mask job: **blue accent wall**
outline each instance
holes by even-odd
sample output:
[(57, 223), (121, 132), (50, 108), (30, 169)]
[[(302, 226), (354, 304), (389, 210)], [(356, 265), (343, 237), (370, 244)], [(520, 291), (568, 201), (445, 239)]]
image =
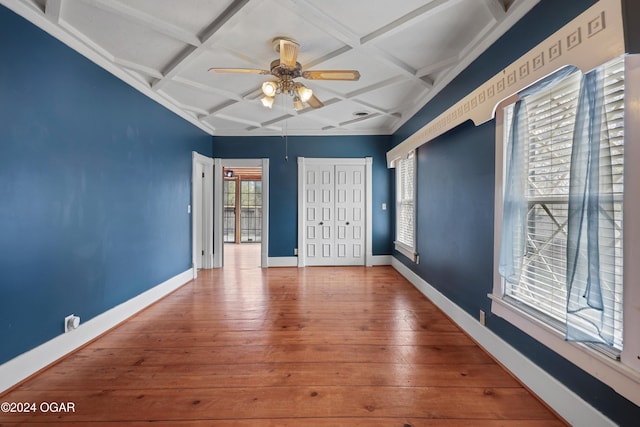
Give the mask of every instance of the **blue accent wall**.
[(64, 317), (75, 312), (84, 322), (191, 267), (190, 215), (186, 212), (191, 196), (191, 150), (211, 156), (211, 137), (199, 129), (140, 93), (4, 7), (0, 5), (0, 59), (0, 249), (0, 364), (62, 333)]
[[(480, 310), (490, 313), (490, 301), (487, 296), (493, 288), (493, 255), (495, 164), (495, 120), (478, 126), (469, 121), (417, 149), (417, 250), (420, 256), (420, 265), (414, 264), (396, 251), (395, 256), (416, 273), (476, 319)], [(398, 144), (574, 18), (595, 2), (582, 0), (542, 0), (534, 9), (483, 54), (438, 95), (393, 135), (393, 145)], [(500, 318), (488, 314), (487, 327), (596, 408), (620, 425), (635, 425), (640, 416), (640, 409), (610, 388)]]
[[(270, 209), (269, 216), (269, 257), (289, 257), (294, 255), (294, 250), (297, 246), (297, 157), (316, 157), (331, 158), (336, 157), (355, 158), (372, 157), (373, 221), (372, 251), (374, 255), (389, 255), (392, 251), (391, 209), (393, 204), (392, 191), (393, 183), (392, 176), (386, 167), (386, 153), (390, 148), (391, 137), (384, 136), (288, 136), (288, 160), (285, 160), (285, 143), (283, 137), (213, 137), (213, 156), (221, 158), (269, 158)], [(387, 203), (387, 210), (381, 210), (382, 203)]]

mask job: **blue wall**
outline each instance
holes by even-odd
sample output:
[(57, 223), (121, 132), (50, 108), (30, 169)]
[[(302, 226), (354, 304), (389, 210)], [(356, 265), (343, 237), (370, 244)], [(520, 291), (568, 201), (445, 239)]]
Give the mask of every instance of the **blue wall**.
[[(493, 289), (493, 232), (495, 169), (495, 121), (477, 127), (468, 121), (418, 149), (417, 195), (417, 250), (420, 256), (420, 265), (415, 265), (397, 252), (396, 257), (476, 319), (480, 309), (490, 314), (490, 301), (487, 296)], [(561, 1), (542, 0), (531, 12), (481, 56), (393, 136), (394, 145), (399, 143), (550, 35), (594, 3), (594, 1), (574, 0)], [(489, 328), (596, 408), (621, 425), (635, 425), (640, 415), (640, 409), (608, 387), (500, 318), (489, 315), (486, 322)]]
[(190, 202), (191, 150), (211, 156), (211, 137), (119, 80), (4, 7), (0, 5), (0, 59), (0, 248), (0, 364), (62, 333), (64, 316), (75, 313), (85, 321), (191, 267), (190, 220), (186, 207)]
[[(270, 226), (269, 257), (284, 257), (293, 256), (297, 243), (297, 157), (339, 157), (352, 158), (373, 157), (373, 162), (373, 222), (373, 236), (372, 249), (374, 255), (389, 255), (392, 250), (391, 210), (393, 205), (392, 190), (393, 183), (391, 175), (386, 167), (386, 153), (390, 148), (391, 137), (387, 136), (351, 136), (303, 137), (288, 136), (288, 162), (285, 158), (285, 143), (282, 137), (214, 137), (213, 150), (214, 157), (227, 158), (269, 158), (270, 208), (269, 216)], [(385, 212), (381, 208), (382, 203), (386, 203), (388, 208)]]

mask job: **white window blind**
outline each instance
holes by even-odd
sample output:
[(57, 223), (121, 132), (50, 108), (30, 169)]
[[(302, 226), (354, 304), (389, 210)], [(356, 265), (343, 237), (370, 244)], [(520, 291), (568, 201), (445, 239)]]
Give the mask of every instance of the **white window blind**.
[(411, 154), (408, 158), (399, 160), (396, 167), (396, 178), (397, 182), (396, 195), (397, 200), (396, 207), (397, 220), (396, 229), (396, 242), (402, 244), (408, 249), (414, 249), (415, 242), (414, 209), (414, 186), (415, 158)]
[[(528, 138), (524, 169), (528, 177), (526, 193), (528, 208), (526, 228), (527, 237), (526, 254), (519, 283), (506, 283), (505, 295), (520, 305), (524, 305), (541, 319), (561, 329), (566, 319), (566, 263), (569, 181), (573, 134), (580, 86), (581, 73), (577, 72), (550, 87), (526, 98), (528, 121)], [(612, 270), (616, 278), (614, 283), (604, 283), (614, 289), (615, 307), (613, 317), (605, 320), (614, 324), (614, 349), (622, 350), (622, 308), (623, 304), (622, 275), (622, 208), (624, 152), (624, 60), (620, 58), (605, 65), (605, 114), (602, 131), (607, 133), (611, 147), (610, 156), (614, 187), (614, 216), (608, 223), (615, 231), (615, 254), (613, 263), (601, 264), (600, 268)], [(504, 108), (505, 128), (504, 140), (507, 140), (513, 114), (513, 104)]]

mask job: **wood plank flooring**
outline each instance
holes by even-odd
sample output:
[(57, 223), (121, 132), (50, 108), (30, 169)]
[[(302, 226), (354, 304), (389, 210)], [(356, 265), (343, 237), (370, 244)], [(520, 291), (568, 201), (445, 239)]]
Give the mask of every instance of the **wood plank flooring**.
[(199, 272), (199, 278), (0, 398), (2, 402), (74, 402), (75, 413), (0, 413), (0, 426), (51, 424), (79, 426), (142, 426), (153, 420), (156, 426), (227, 426), (231, 427), (288, 426), (348, 427), (469, 426), (561, 426), (566, 425), (517, 382), (391, 267), (338, 267), (260, 269), (258, 245), (225, 245), (225, 268)]

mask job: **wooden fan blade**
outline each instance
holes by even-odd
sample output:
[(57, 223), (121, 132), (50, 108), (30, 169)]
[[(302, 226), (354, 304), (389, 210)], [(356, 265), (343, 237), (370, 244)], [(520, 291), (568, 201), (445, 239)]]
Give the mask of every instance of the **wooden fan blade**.
[(312, 80), (338, 80), (357, 81), (360, 77), (360, 73), (356, 70), (316, 70), (312, 71), (305, 71), (302, 73), (302, 77)]
[(271, 74), (270, 71), (257, 69), (243, 68), (210, 68), (208, 71), (212, 73), (242, 73), (257, 74), (264, 75)]
[(307, 100), (307, 104), (313, 108), (320, 108), (324, 106), (324, 104), (314, 95), (313, 95)]
[(299, 48), (299, 45), (293, 41), (284, 39), (280, 39), (280, 49), (279, 47), (280, 55), (280, 64), (286, 66), (290, 68), (295, 68), (297, 60)]

